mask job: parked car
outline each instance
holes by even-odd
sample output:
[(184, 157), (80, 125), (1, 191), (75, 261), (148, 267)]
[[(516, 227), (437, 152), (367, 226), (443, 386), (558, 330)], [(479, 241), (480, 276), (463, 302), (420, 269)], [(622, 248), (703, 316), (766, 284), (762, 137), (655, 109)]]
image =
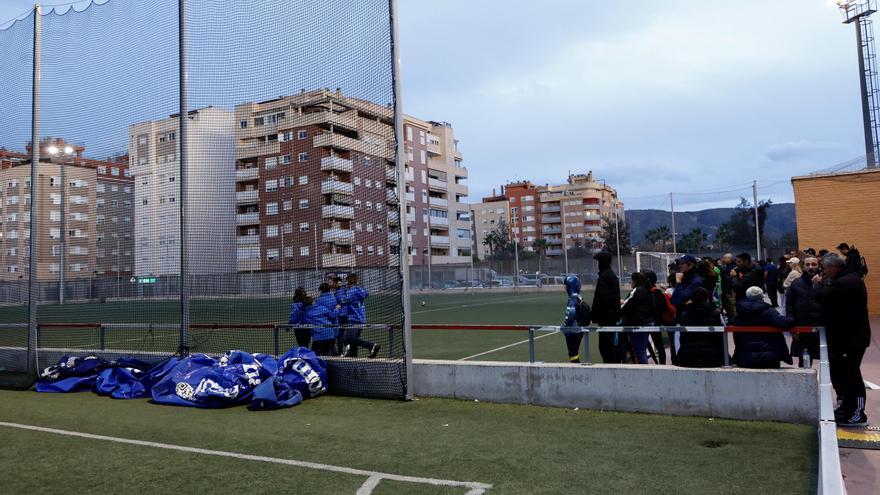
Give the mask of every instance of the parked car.
[(523, 274), (519, 276), (519, 286), (528, 286), (541, 287), (541, 276), (538, 274)]
[(548, 285), (564, 285), (565, 276), (558, 276), (546, 275), (541, 278), (541, 286)]

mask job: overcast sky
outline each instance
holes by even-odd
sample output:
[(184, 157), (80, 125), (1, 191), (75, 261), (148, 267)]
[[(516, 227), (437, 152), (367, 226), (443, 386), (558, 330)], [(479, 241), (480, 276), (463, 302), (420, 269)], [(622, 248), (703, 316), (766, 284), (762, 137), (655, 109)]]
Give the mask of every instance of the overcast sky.
[[(629, 207), (665, 207), (668, 203), (667, 192), (714, 191), (709, 194), (677, 196), (681, 210), (724, 203), (747, 191), (751, 180), (758, 179), (762, 196), (778, 202), (792, 200), (788, 177), (824, 168), (864, 153), (853, 26), (841, 24), (837, 8), (829, 0), (794, 0), (715, 2), (692, 0), (637, 1), (550, 0), (543, 2), (472, 0), (400, 0), (405, 112), (421, 118), (452, 123), (470, 172), (471, 201), (476, 201), (510, 179), (530, 179), (538, 183), (562, 183), (569, 172), (591, 171), (617, 188)], [(2, 0), (0, 19), (7, 19), (28, 9), (33, 0)]]

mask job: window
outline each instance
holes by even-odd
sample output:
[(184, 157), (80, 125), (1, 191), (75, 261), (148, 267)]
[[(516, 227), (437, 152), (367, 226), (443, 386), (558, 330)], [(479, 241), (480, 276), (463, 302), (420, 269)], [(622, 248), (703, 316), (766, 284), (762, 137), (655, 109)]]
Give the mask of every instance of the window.
[(373, 230), (373, 224), (369, 223), (367, 223), (366, 226), (366, 231), (368, 232), (372, 232)]
[(304, 162), (308, 160), (308, 153), (304, 152), (303, 153), (299, 153), (298, 157), (298, 161), (300, 162)]
[(274, 215), (278, 214), (278, 203), (276, 202), (266, 203), (266, 214), (269, 215)]
[(293, 184), (293, 180), (291, 176), (287, 176), (283, 178), (283, 186), (286, 187), (291, 187)]
[(298, 182), (299, 185), (304, 185), (308, 184), (308, 176), (304, 175), (299, 177)]
[(300, 250), (300, 256), (308, 256), (309, 254), (309, 247), (305, 246), (307, 247), (301, 247)]
[(276, 225), (268, 225), (266, 229), (266, 237), (269, 238), (273, 238), (278, 236), (278, 226)]
[(104, 193), (105, 191), (105, 185), (100, 183), (96, 185), (96, 192), (100, 193)]
[(265, 184), (266, 193), (267, 192), (272, 192), (277, 190), (278, 188), (278, 181), (276, 180), (267, 180)]
[(265, 170), (275, 170), (277, 167), (278, 162), (278, 158), (276, 157), (270, 157), (265, 159)]
[(360, 177), (354, 177), (353, 180), (353, 184), (357, 186), (360, 186), (362, 182)]
[(299, 224), (299, 228), (300, 232), (309, 232), (309, 228), (310, 229), (309, 223), (305, 222)]
[(292, 210), (292, 200), (285, 200), (283, 203), (283, 207), (284, 211), (288, 211)]
[(120, 170), (118, 167), (111, 167), (111, 175), (114, 176), (119, 176)]
[(97, 169), (97, 173), (102, 175), (106, 174), (106, 167), (104, 166), (98, 166)]
[(374, 253), (374, 247), (372, 246), (368, 246), (367, 248), (367, 252), (369, 255), (373, 255)]
[(307, 199), (300, 199), (299, 202), (299, 208), (302, 209), (307, 209), (309, 206), (309, 200)]
[[(61, 220), (61, 216), (60, 211), (50, 211), (50, 220), (53, 221), (59, 221)], [(11, 217), (9, 221), (12, 221)]]
[(358, 245), (357, 247), (356, 245), (356, 254), (359, 255), (363, 255), (363, 253), (364, 251), (362, 246)]
[(287, 132), (285, 133), (279, 133), (278, 136), (278, 141), (280, 142), (284, 142), (291, 141), (292, 139), (292, 132)]
[(294, 250), (293, 246), (285, 246), (284, 251), (284, 257), (286, 258), (290, 258), (294, 256)]
[(242, 120), (240, 123), (240, 128), (242, 129), (246, 129), (248, 126), (248, 121), (246, 120)]
[(378, 246), (380, 247), (377, 247), (377, 254), (381, 256), (382, 255), (384, 255), (384, 250), (382, 246)]
[(288, 234), (292, 233), (293, 231), (293, 227), (292, 223), (284, 223), (282, 229), (283, 233)]
[(17, 248), (13, 247), (7, 249), (7, 255), (10, 256), (16, 256), (17, 254)]
[(283, 155), (280, 160), (282, 164), (284, 164), (286, 165), (291, 163), (291, 156), (289, 155)]
[[(49, 231), (49, 235), (50, 239), (59, 239), (61, 230), (58, 228), (50, 228)], [(10, 234), (10, 239), (12, 237)], [(11, 234), (12, 232), (9, 233)]]
[(278, 259), (279, 255), (279, 250), (277, 249), (267, 249), (266, 252), (266, 259), (269, 261), (275, 261)]
[(105, 223), (105, 216), (103, 215), (97, 215), (96, 217), (96, 221), (97, 225), (104, 225)]
[(308, 135), (308, 132), (305, 130), (299, 130), (298, 133), (298, 138), (299, 140), (303, 140), (307, 139)]

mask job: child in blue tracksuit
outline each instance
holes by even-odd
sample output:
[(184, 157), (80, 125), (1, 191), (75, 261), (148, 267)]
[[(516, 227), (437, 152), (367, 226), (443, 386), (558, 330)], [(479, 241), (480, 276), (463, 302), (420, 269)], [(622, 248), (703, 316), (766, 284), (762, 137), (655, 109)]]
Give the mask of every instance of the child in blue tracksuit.
[(579, 278), (573, 275), (570, 275), (565, 278), (564, 284), (568, 297), (564, 322), (563, 323), (563, 332), (565, 336), (570, 363), (580, 363), (579, 350), (583, 335), (579, 330), (580, 327), (589, 326), (591, 322), (591, 315), (589, 306), (583, 301), (580, 295), (581, 285)]
[[(307, 308), (313, 304), (314, 302), (307, 294), (303, 287), (298, 287), (294, 293), (293, 302), (290, 309), (289, 325), (304, 324), (304, 316)], [(298, 328), (294, 327), (294, 333), (298, 347), (309, 347), (311, 342), (312, 332), (311, 328)]]
[(350, 272), (347, 276), (347, 286), (339, 289), (337, 293), (337, 300), (341, 306), (340, 314), (344, 314), (347, 324), (356, 326), (344, 329), (343, 346), (342, 354), (348, 357), (357, 357), (358, 347), (370, 350), (369, 358), (376, 358), (381, 346), (360, 338), (363, 328), (355, 325), (365, 325), (367, 321), (366, 316), (365, 302), (369, 295), (369, 291), (358, 285), (358, 276)]
[[(316, 301), (312, 301), (302, 290), (303, 300), (297, 301), (297, 290), (294, 297), (295, 302), (291, 306), (290, 324), (299, 324), (310, 325), (311, 348), (317, 355), (330, 355), (335, 354), (337, 331), (337, 304), (335, 296), (330, 292), (331, 288), (328, 283), (322, 283), (319, 289), (321, 293)], [(297, 339), (298, 344), (302, 346), (299, 333)]]

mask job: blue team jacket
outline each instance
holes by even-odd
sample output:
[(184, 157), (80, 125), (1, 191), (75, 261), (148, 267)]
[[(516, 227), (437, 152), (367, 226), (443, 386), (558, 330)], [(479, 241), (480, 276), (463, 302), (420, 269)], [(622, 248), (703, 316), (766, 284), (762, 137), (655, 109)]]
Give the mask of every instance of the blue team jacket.
[(342, 307), (341, 312), (348, 317), (348, 323), (357, 324), (366, 324), (366, 316), (365, 301), (369, 296), (369, 292), (365, 289), (359, 286), (345, 287), (344, 292), (340, 292), (341, 300), (338, 296), (339, 303)]
[(332, 340), (337, 337), (338, 332), (334, 325), (337, 321), (336, 298), (330, 294), (323, 294), (314, 304), (307, 306), (299, 302), (291, 304), (291, 312), (289, 324), (293, 324), (316, 325), (312, 330), (312, 341)]

